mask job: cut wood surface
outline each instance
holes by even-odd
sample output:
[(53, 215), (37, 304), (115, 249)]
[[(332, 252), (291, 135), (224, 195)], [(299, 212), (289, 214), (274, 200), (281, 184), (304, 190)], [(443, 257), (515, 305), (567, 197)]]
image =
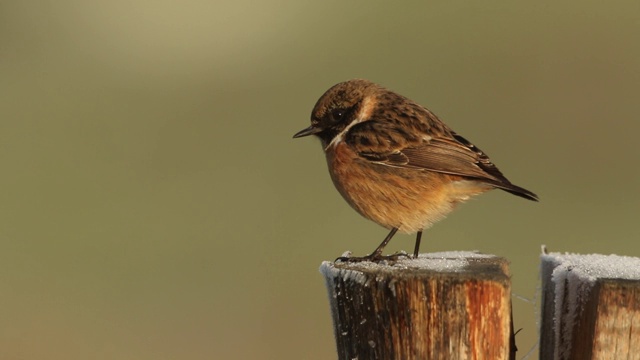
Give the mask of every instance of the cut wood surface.
[(403, 259), (391, 264), (324, 262), (321, 267), (327, 285), (339, 359), (486, 359), (497, 360), (514, 358), (515, 349), (511, 319), (510, 283), (508, 264), (504, 258), (468, 252), (450, 252), (446, 253), (422, 254), (418, 259)]

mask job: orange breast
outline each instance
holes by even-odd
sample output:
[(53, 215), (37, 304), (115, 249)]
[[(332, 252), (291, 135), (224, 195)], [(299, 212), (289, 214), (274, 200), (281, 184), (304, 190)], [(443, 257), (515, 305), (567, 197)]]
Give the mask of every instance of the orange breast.
[(476, 194), (489, 190), (487, 186), (471, 180), (466, 180), (460, 177), (423, 170), (395, 167), (373, 163), (358, 156), (345, 144), (340, 142), (328, 148), (326, 152), (329, 171), (335, 186), (348, 203), (363, 216), (387, 228), (398, 227), (400, 232), (413, 233), (429, 227), (446, 216), (457, 204)]

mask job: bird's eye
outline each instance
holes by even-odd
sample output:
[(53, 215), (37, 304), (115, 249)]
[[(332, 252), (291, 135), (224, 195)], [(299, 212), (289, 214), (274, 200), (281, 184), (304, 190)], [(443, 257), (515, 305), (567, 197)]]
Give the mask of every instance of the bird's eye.
[(333, 121), (340, 121), (344, 116), (346, 112), (344, 109), (335, 109), (331, 111), (331, 116)]

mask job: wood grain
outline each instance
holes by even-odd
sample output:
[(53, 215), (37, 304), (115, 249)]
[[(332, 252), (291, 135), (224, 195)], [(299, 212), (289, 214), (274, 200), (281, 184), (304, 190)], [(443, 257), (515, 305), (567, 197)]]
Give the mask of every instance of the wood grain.
[[(640, 360), (640, 280), (605, 277), (600, 277), (595, 265), (575, 262), (579, 265), (567, 264), (563, 254), (543, 254), (542, 259), (542, 309), (540, 351), (540, 360)], [(557, 268), (565, 272), (566, 276), (558, 276)], [(580, 255), (571, 255), (575, 261), (580, 259)]]
[(360, 263), (324, 263), (322, 269), (328, 289), (339, 359), (509, 359), (513, 351), (511, 317), (510, 284), (507, 260), (497, 257), (473, 258), (451, 259), (456, 262), (464, 261), (467, 265), (436, 270), (426, 267), (405, 265), (413, 260), (404, 260), (400, 266), (373, 266)]

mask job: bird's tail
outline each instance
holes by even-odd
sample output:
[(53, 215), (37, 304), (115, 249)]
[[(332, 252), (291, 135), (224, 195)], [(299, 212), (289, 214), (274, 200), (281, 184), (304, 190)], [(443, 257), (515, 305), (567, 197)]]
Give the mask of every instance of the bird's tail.
[(534, 193), (528, 190), (510, 183), (504, 184), (506, 183), (497, 183), (493, 185), (503, 190), (510, 193), (523, 198), (534, 201), (539, 201), (538, 196)]

